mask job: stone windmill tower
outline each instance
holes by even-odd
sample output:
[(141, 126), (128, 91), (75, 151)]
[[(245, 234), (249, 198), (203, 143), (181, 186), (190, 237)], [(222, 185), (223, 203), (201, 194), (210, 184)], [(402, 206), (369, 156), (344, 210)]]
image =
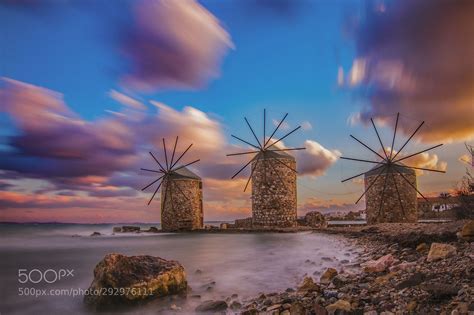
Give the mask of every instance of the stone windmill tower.
[(190, 148), (192, 144), (174, 161), (178, 140), (178, 136), (176, 139), (170, 161), (168, 161), (168, 154), (166, 147), (165, 139), (163, 139), (163, 145), (165, 160), (162, 165), (152, 152), (149, 152), (151, 156), (158, 165), (158, 169), (146, 169), (142, 168), (141, 170), (158, 174), (158, 178), (143, 188), (142, 192), (156, 183), (159, 183), (147, 205), (149, 205), (161, 186), (161, 226), (163, 231), (182, 231), (200, 229), (203, 227), (202, 183), (201, 178), (189, 170), (187, 166), (191, 165), (199, 161), (199, 159), (181, 166), (177, 166), (177, 164)]
[(423, 121), (396, 153), (393, 149), (394, 145), (399, 118), (399, 114), (397, 114), (391, 148), (388, 151), (384, 146), (372, 118), (371, 121), (380, 144), (382, 153), (377, 152), (367, 145), (352, 135), (351, 137), (366, 148), (377, 155), (377, 161), (344, 157), (340, 157), (343, 159), (367, 163), (376, 164), (373, 168), (366, 172), (361, 173), (343, 180), (345, 182), (360, 176), (364, 175), (365, 191), (356, 202), (356, 205), (365, 195), (366, 199), (366, 207), (367, 223), (372, 224), (388, 222), (417, 222), (418, 217), (417, 212), (417, 192), (426, 200), (417, 187), (416, 170), (445, 173), (445, 171), (417, 167), (406, 165), (402, 162), (412, 157), (441, 146), (442, 144), (437, 145), (410, 155), (396, 158), (418, 131), (424, 123)]
[(252, 182), (252, 223), (253, 227), (291, 227), (296, 226), (297, 214), (297, 204), (296, 161), (294, 157), (287, 153), (287, 151), (302, 150), (306, 148), (281, 148), (277, 146), (279, 142), (293, 133), (298, 130), (300, 126), (292, 130), (282, 137), (276, 140), (273, 137), (286, 118), (288, 114), (285, 115), (269, 137), (266, 136), (266, 112), (264, 109), (263, 126), (263, 138), (259, 140), (246, 117), (245, 120), (257, 143), (254, 144), (233, 135), (231, 136), (249, 145), (255, 149), (251, 151), (229, 154), (227, 156), (248, 155), (254, 155), (251, 160), (240, 169), (237, 173), (232, 176), (233, 179), (248, 166), (251, 165), (251, 172), (244, 189), (245, 192), (251, 180)]

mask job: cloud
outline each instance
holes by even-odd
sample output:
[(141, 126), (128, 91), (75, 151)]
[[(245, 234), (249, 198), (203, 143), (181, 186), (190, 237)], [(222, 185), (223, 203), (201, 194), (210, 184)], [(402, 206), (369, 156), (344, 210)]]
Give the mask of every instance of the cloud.
[(356, 204), (343, 202), (332, 199), (326, 200), (314, 197), (309, 197), (304, 200), (304, 202), (298, 205), (298, 215), (304, 215), (308, 212), (313, 211), (318, 211), (322, 213), (341, 212), (357, 211), (365, 209), (363, 203)]
[(121, 49), (124, 55), (130, 62), (130, 71), (124, 75), (123, 80), (124, 84), (135, 89), (149, 91), (168, 88), (193, 89), (203, 87), (209, 79), (213, 79), (219, 76), (219, 69), (222, 58), (233, 45), (230, 35), (220, 24), (217, 18), (194, 0), (173, 1), (169, 0), (156, 0), (154, 1), (138, 1), (133, 8), (133, 15), (134, 21), (131, 28), (123, 34)]
[(337, 150), (331, 150), (327, 149), (317, 142), (312, 140), (306, 140), (304, 144), (306, 150), (296, 151), (295, 155), (297, 160), (297, 169), (300, 175), (305, 175), (318, 176), (323, 175), (326, 170), (336, 162), (339, 156), (341, 156), (341, 152)]
[(123, 105), (128, 106), (134, 109), (141, 110), (146, 110), (146, 106), (144, 104), (137, 100), (133, 98), (122, 93), (112, 89), (112, 90), (109, 91), (108, 95), (113, 99), (119, 103)]
[[(279, 129), (284, 130), (289, 130), (290, 128), (290, 126), (288, 122), (284, 121), (280, 126)], [(272, 119), (272, 122), (275, 127), (279, 125), (280, 123), (280, 121), (275, 119)]]
[(312, 127), (311, 123), (307, 121), (303, 121), (301, 124), (301, 128), (306, 131), (311, 130), (312, 128)]
[[(443, 161), (440, 161), (437, 154), (426, 152), (422, 153), (406, 159), (400, 162), (401, 163), (407, 166), (437, 170), (442, 171), (447, 171), (447, 162)], [(403, 151), (395, 157), (397, 160), (411, 154), (411, 152), (404, 153)], [(418, 176), (425, 174), (432, 173), (432, 172), (420, 170), (414, 170)], [(386, 147), (386, 152), (390, 152), (390, 147)], [(393, 150), (393, 155), (397, 154), (397, 150)], [(383, 151), (381, 150), (379, 152), (383, 157)]]
[[(377, 1), (369, 2), (364, 13), (364, 18), (356, 29), (355, 34), (357, 54), (344, 85), (356, 87), (368, 95), (369, 105), (360, 112), (360, 119), (366, 124), (372, 116), (393, 126), (393, 115), (398, 112), (412, 119), (420, 121), (424, 120), (428, 123), (417, 136), (423, 142), (454, 142), (474, 138), (474, 125), (469, 117), (473, 117), (474, 81), (474, 41), (465, 39), (474, 37), (474, 1), (446, 1), (442, 0), (424, 1), (401, 0), (384, 3)], [(413, 130), (402, 125), (400, 130), (408, 135)]]

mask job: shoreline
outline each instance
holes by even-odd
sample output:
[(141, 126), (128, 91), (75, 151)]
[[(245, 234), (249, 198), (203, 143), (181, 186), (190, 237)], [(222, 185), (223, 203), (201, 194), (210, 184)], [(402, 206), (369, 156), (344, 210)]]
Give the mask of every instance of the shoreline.
[[(360, 272), (354, 273), (343, 268), (339, 270), (328, 270), (318, 279), (308, 275), (300, 285), (282, 292), (262, 294), (244, 302), (240, 314), (247, 315), (264, 313), (285, 315), (292, 314), (364, 314), (368, 315), (385, 314), (474, 314), (474, 244), (459, 240), (456, 235), (467, 221), (454, 221), (445, 223), (431, 224), (422, 223), (382, 224), (370, 226), (332, 227), (318, 230), (319, 233), (341, 235), (363, 249), (355, 264), (361, 267)], [(427, 256), (433, 243), (449, 244), (455, 248), (456, 253), (435, 261), (428, 261)]]

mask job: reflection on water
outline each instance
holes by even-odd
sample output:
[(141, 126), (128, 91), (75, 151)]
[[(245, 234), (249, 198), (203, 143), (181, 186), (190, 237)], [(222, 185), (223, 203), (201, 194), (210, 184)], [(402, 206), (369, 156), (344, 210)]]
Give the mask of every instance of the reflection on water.
[[(115, 236), (111, 235), (111, 226), (89, 226), (85, 225), (63, 226), (30, 226), (20, 225), (12, 226), (0, 225), (2, 240), (0, 247), (1, 261), (2, 294), (3, 298), (0, 304), (0, 313), (37, 314), (91, 313), (82, 305), (82, 297), (62, 296), (41, 296), (37, 298), (29, 296), (18, 296), (18, 289), (25, 286), (43, 289), (70, 288), (87, 288), (91, 282), (93, 268), (107, 253), (116, 252), (128, 255), (152, 255), (179, 261), (183, 264), (187, 272), (193, 295), (201, 295), (201, 299), (189, 298), (185, 301), (172, 301), (168, 299), (143, 306), (126, 313), (155, 313), (162, 308), (168, 309), (171, 302), (183, 307), (183, 313), (189, 313), (201, 300), (226, 298), (237, 292), (240, 300), (253, 296), (261, 292), (271, 292), (295, 286), (305, 274), (318, 274), (328, 266), (339, 267), (355, 258), (357, 249), (352, 248), (340, 237), (313, 233), (281, 234), (262, 233), (258, 234), (205, 234), (187, 233), (179, 234), (125, 235)], [(67, 268), (74, 269), (74, 277), (62, 280), (52, 284), (18, 284), (18, 269), (26, 269), (30, 270), (35, 268), (42, 270)], [(75, 234), (88, 235), (97, 230), (109, 234), (98, 237), (71, 237)]]

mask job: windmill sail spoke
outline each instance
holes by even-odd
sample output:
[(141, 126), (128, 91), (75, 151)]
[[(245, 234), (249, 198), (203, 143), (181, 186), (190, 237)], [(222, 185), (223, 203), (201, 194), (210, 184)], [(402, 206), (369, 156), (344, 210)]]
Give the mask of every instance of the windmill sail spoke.
[(268, 143), (272, 138), (281, 125), (284, 121), (288, 115), (288, 113), (286, 113), (282, 119), (274, 130), (270, 136), (265, 142), (264, 146), (265, 148)]
[(257, 150), (261, 150), (261, 148), (251, 143), (236, 136), (235, 135), (231, 135), (232, 137), (245, 143), (257, 149)]
[(406, 219), (407, 218), (406, 215), (403, 204), (401, 198), (397, 183), (393, 172), (391, 174), (393, 181), (394, 185), (396, 189), (397, 194), (400, 206), (402, 210), (403, 217)]
[(260, 147), (262, 147), (262, 146), (259, 140), (250, 124), (246, 117), (244, 117), (245, 120), (248, 126), (257, 142)]
[(193, 144), (191, 143), (188, 147), (179, 157), (171, 166), (170, 169), (174, 169), (173, 168), (181, 159), (187, 152), (192, 146)]
[(412, 134), (406, 141), (403, 145), (393, 157), (392, 160), (396, 160), (395, 159), (398, 155), (404, 148), (409, 142), (418, 131), (423, 125), (425, 123), (423, 120), (422, 122), (415, 130)]
[(359, 204), (358, 203), (362, 198), (369, 190), (375, 183), (381, 175), (385, 169), (385, 167), (383, 167), (378, 174), (375, 179), (371, 182), (367, 188), (363, 193), (357, 200), (355, 203), (355, 204)]
[(163, 211), (165, 207), (166, 203), (167, 196), (168, 194), (169, 178), (167, 177), (166, 176), (162, 182), (162, 184), (165, 180), (167, 182), (164, 185), (165, 190), (163, 199), (161, 207), (162, 212)]
[(396, 169), (396, 170), (401, 177), (414, 189), (415, 189), (417, 193), (421, 196), (422, 196), (423, 199), (428, 202), (427, 198), (425, 198), (423, 194), (416, 188), (417, 187), (413, 185), (402, 173)]
[(176, 171), (183, 168), (198, 162), (201, 160), (199, 159), (196, 160), (191, 162), (177, 168), (172, 171)]
[(254, 172), (261, 158), (259, 155), (258, 157), (255, 164), (253, 168), (251, 168), (251, 173), (249, 177), (245, 186), (244, 191), (245, 192), (248, 186)]
[(146, 190), (146, 189), (154, 184), (164, 177), (166, 175), (163, 175), (161, 176), (157, 179), (152, 182), (140, 190), (142, 190), (142, 191)]
[(288, 189), (286, 185), (281, 177), (279, 172), (277, 172), (277, 171), (273, 165), (272, 163), (269, 163), (271, 167), (275, 173), (282, 184), (285, 188), (287, 191)]
[(362, 159), (351, 158), (347, 157), (342, 157), (341, 155), (340, 159), (350, 160), (362, 162), (377, 164), (381, 164), (382, 162), (373, 161)]
[(395, 164), (398, 166), (406, 168), (420, 170), (429, 171), (433, 172), (446, 173), (446, 171), (433, 169), (423, 168), (410, 166), (399, 164)]
[(141, 170), (155, 173), (159, 173), (161, 174), (164, 172), (161, 170), (154, 170), (142, 168), (139, 169)]
[(297, 170), (293, 168), (282, 162), (277, 158), (273, 160), (275, 160), (276, 161), (289, 169), (296, 173), (299, 173), (296, 171)]
[(240, 170), (231, 177), (231, 179), (235, 178), (238, 174), (244, 170), (253, 160), (252, 158), (248, 163), (243, 166)]
[(349, 180), (353, 179), (362, 175), (363, 175), (372, 170), (376, 170), (381, 168), (385, 166), (385, 164), (383, 164), (379, 166), (369, 170), (353, 176), (345, 179), (340, 182), (345, 182)]
[(264, 109), (263, 122), (263, 138), (262, 142), (264, 145), (262, 146), (265, 146), (266, 141), (265, 136), (266, 138), (266, 109)]
[(386, 158), (388, 161), (388, 157), (386, 151), (379, 134), (374, 122), (372, 118), (371, 117), (371, 122), (373, 126), (375, 131), (380, 144)]
[(161, 186), (163, 182), (164, 181), (161, 181), (158, 186), (155, 190), (153, 194), (148, 203), (149, 206), (151, 202), (154, 198), (156, 194)]
[(391, 148), (390, 152), (390, 156), (389, 159), (391, 159), (393, 154), (393, 151), (395, 140), (398, 124), (399, 117), (399, 113), (397, 113), (396, 121), (395, 125), (394, 132), (392, 140)]
[(266, 151), (271, 151), (275, 152), (282, 151), (289, 151), (300, 150), (304, 150), (307, 148), (303, 147), (298, 147), (300, 148), (294, 148), (278, 149), (269, 149)]
[(274, 142), (270, 145), (268, 146), (270, 147), (274, 146), (277, 143), (281, 141), (296, 131), (302, 127), (300, 126), (297, 127), (279, 139)]
[(383, 157), (378, 153), (367, 145), (355, 137), (356, 136), (350, 135), (352, 138), (361, 144), (368, 149), (374, 153), (382, 159), (385, 160), (385, 158)]
[(191, 201), (187, 195), (183, 192), (180, 186), (181, 185), (177, 185), (174, 187), (178, 188), (179, 191), (190, 203)]
[(410, 155), (406, 156), (395, 161), (393, 162), (396, 163), (409, 158), (420, 154), (430, 150), (434, 149), (443, 145), (444, 144), (439, 144), (435, 146), (429, 148)]
[(242, 155), (253, 154), (261, 152), (259, 151), (249, 151), (245, 152), (242, 152), (238, 153), (228, 154), (225, 156), (235, 156)]
[(380, 217), (380, 215), (382, 208), (385, 195), (386, 187), (387, 186), (388, 172), (391, 170), (388, 168), (384, 179), (384, 183), (382, 193), (380, 200), (380, 204), (378, 214), (377, 216)]
[(170, 164), (171, 165), (173, 165), (173, 162), (174, 158), (177, 145), (178, 140), (178, 136), (177, 135), (175, 142), (173, 150), (171, 159)]
[(149, 153), (152, 157), (157, 163), (160, 167), (162, 171), (164, 171), (165, 173), (166, 170), (154, 155), (152, 152), (149, 152)]
[(163, 147), (165, 158), (166, 165), (167, 169), (168, 172), (170, 168), (170, 165), (168, 163), (167, 151), (164, 137), (162, 140), (163, 140)]

